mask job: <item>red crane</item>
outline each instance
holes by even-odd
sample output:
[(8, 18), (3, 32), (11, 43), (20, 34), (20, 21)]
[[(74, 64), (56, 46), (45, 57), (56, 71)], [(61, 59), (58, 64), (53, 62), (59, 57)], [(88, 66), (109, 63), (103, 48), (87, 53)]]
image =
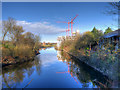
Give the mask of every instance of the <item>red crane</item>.
[(73, 22), (78, 15), (76, 15), (73, 19), (72, 18), (70, 22), (71, 26), (71, 34), (73, 37)]
[(70, 26), (70, 22), (63, 22), (59, 21), (56, 23), (67, 23), (68, 25), (68, 30), (66, 30), (66, 35), (67, 37), (67, 33), (68, 31), (68, 35), (69, 37)]
[(71, 23), (71, 34), (73, 37), (73, 22), (78, 15), (77, 15), (72, 19), (71, 19), (70, 23), (69, 21), (67, 22), (63, 22), (59, 21), (56, 23), (67, 23), (68, 25), (68, 30), (66, 30), (66, 35), (67, 37), (67, 33), (68, 31), (68, 35), (69, 37), (70, 25)]
[(60, 32), (66, 32), (66, 36), (67, 36), (67, 32), (68, 30), (67, 29)]

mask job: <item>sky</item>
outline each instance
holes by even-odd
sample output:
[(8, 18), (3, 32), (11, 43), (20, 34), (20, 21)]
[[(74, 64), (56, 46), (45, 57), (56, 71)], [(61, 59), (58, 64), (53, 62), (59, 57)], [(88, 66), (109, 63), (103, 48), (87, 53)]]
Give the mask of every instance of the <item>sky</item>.
[(94, 26), (98, 29), (103, 31), (103, 33), (108, 26), (115, 30), (117, 29), (117, 23), (114, 19), (118, 18), (117, 17), (110, 15), (104, 14), (104, 13), (109, 5), (107, 2), (67, 2), (15, 2), (3, 2), (2, 5), (2, 20), (7, 20), (9, 16), (10, 17), (14, 18), (17, 22), (17, 24), (23, 26), (23, 28), (25, 31), (26, 32), (32, 32), (33, 34), (40, 35), (42, 43), (43, 42), (56, 42), (58, 36), (65, 36), (66, 34), (66, 32), (65, 32), (68, 27), (67, 23), (56, 23), (59, 21), (63, 21), (67, 22), (74, 18), (78, 13), (78, 17), (74, 20), (73, 28), (73, 31), (79, 30), (80, 33), (83, 33), (87, 31), (91, 31), (94, 27)]

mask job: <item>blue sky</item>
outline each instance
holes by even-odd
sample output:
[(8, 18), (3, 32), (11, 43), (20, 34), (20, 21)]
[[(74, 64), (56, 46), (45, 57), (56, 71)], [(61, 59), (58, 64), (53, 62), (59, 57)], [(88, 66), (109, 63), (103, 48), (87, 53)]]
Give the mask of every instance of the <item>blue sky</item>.
[(72, 3), (66, 2), (60, 2), (56, 3), (50, 2), (34, 2), (20, 2), (16, 3), (10, 2), (2, 3), (2, 19), (7, 21), (8, 17), (12, 17), (16, 19), (18, 23), (18, 25), (22, 25), (24, 29), (26, 32), (28, 31), (41, 36), (41, 41), (45, 41), (48, 42), (48, 41), (52, 42), (56, 42), (58, 36), (61, 36), (67, 34), (64, 32), (66, 28), (67, 30), (67, 24), (65, 23), (55, 23), (58, 21), (67, 21), (72, 19), (70, 18), (74, 18), (76, 14), (80, 15), (74, 20), (73, 31), (79, 30), (81, 34), (82, 33), (86, 31), (90, 31), (92, 30), (94, 26), (98, 29), (104, 31), (108, 26), (115, 30), (118, 27), (112, 26), (112, 24), (117, 25), (117, 22), (112, 19), (116, 19), (115, 18), (114, 16), (110, 16), (103, 13), (107, 8), (105, 7), (109, 6), (107, 2), (95, 2), (97, 3), (91, 2), (84, 2), (86, 3), (80, 2), (74, 2), (76, 3), (70, 2)]

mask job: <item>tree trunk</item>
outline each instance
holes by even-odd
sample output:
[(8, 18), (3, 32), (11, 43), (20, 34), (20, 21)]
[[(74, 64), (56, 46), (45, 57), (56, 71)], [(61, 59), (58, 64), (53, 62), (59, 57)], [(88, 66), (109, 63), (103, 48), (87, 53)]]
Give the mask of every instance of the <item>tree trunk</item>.
[(4, 44), (5, 46), (4, 39), (7, 33), (6, 31), (3, 36), (2, 42), (3, 46)]

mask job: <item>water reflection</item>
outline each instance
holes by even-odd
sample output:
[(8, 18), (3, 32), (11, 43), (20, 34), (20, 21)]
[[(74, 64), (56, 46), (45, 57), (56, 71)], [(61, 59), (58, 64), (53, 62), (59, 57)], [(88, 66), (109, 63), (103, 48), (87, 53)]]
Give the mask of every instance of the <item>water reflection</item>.
[(19, 84), (23, 82), (24, 78), (26, 78), (26, 76), (29, 78), (35, 70), (39, 76), (40, 75), (41, 69), (41, 65), (40, 60), (38, 56), (36, 56), (35, 59), (28, 62), (27, 62), (20, 64), (8, 66), (2, 68), (2, 81), (3, 87), (11, 88), (15, 88), (19, 86)]
[(85, 64), (79, 61), (74, 57), (70, 56), (69, 54), (62, 51), (58, 51), (57, 56), (59, 61), (63, 61), (62, 62), (67, 64), (68, 66), (68, 71), (60, 72), (55, 72), (58, 73), (68, 73), (72, 76), (70, 77), (75, 79), (74, 80), (77, 82), (75, 83), (80, 83), (82, 84), (82, 88), (90, 88), (91, 86), (91, 88), (95, 87), (93, 88), (97, 87), (104, 88), (111, 87), (112, 83), (112, 80), (108, 79), (107, 77), (96, 71), (92, 68)]
[(35, 60), (34, 60), (17, 65), (13, 65), (4, 67), (2, 69), (2, 82), (3, 88), (25, 88), (23, 87), (30, 88), (78, 88), (78, 87), (82, 88), (87, 87), (85, 88), (100, 87), (110, 87), (112, 81), (111, 81), (106, 77), (102, 75), (98, 72), (92, 69), (83, 63), (82, 62), (78, 62), (75, 58), (64, 52), (57, 51), (53, 48), (51, 48), (44, 50), (43, 49), (39, 52), (42, 53), (36, 57)]

